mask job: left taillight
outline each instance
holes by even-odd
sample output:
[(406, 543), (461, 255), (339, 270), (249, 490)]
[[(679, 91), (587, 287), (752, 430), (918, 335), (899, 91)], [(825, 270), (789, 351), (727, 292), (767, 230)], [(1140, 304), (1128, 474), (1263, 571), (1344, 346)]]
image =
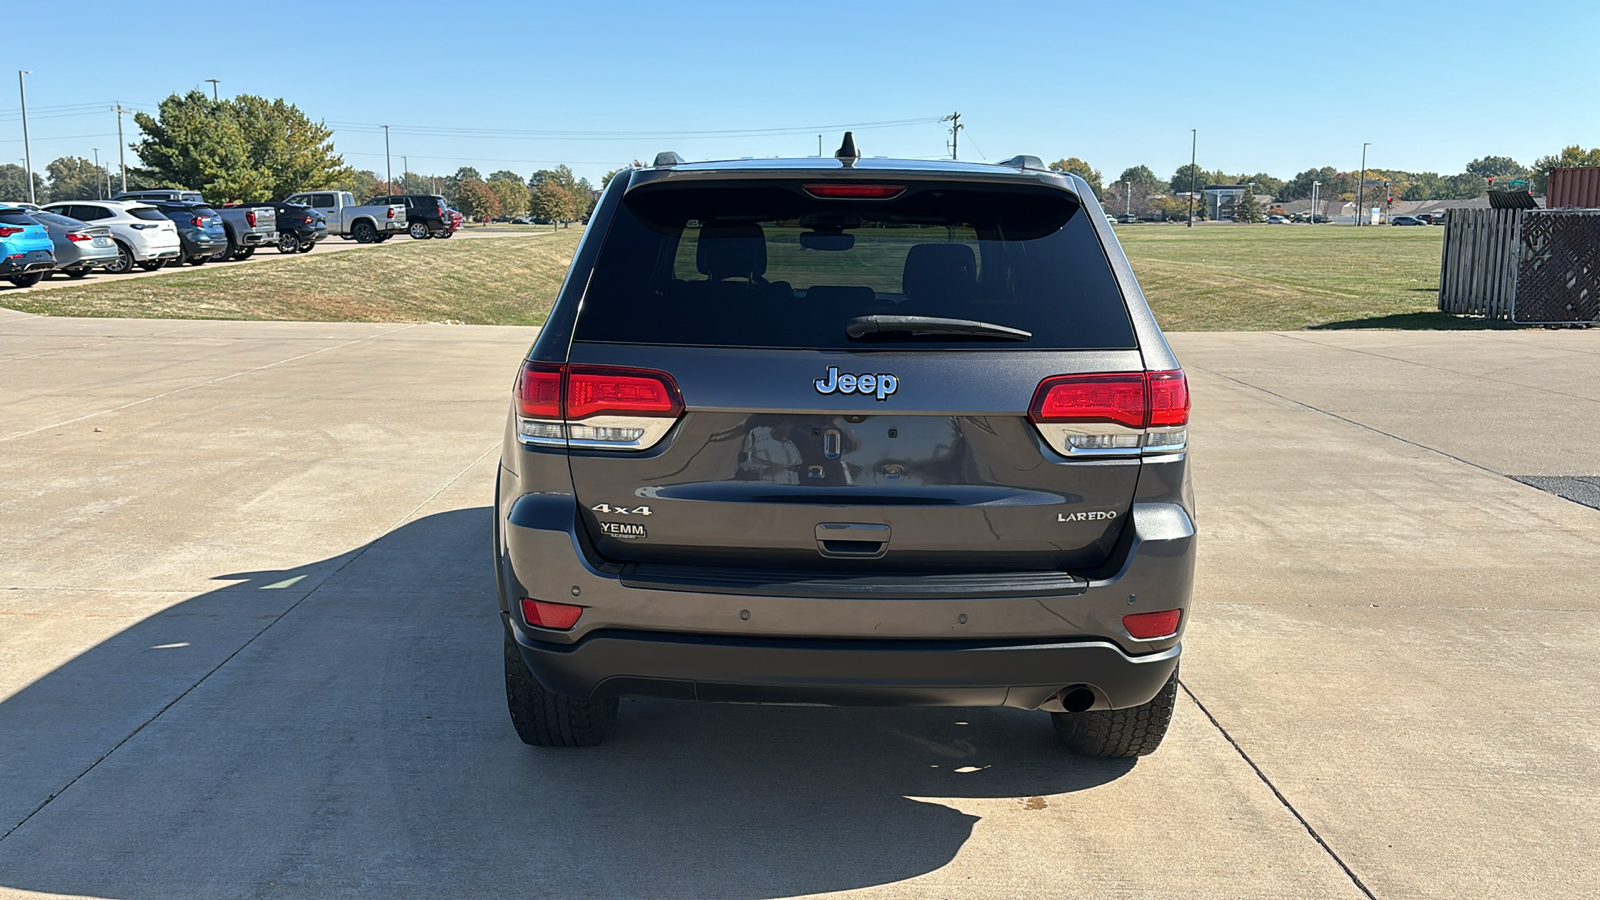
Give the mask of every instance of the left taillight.
[(255, 210), (247, 210), (245, 218), (248, 226), (253, 227), (257, 226), (257, 215)]
[(68, 241), (75, 243), (80, 242), (85, 242), (93, 240), (92, 236), (84, 233), (72, 232), (65, 235)]
[(604, 366), (564, 365), (527, 361), (519, 375), (516, 392), (519, 437), (523, 444), (609, 450), (643, 450), (658, 444), (685, 409), (679, 389), (669, 373), (652, 370)]
[(1185, 450), (1190, 402), (1184, 373), (1180, 370), (1169, 371), (1105, 373), (1057, 376), (1043, 380), (1036, 390), (1028, 415), (1043, 438), (1058, 452), (1071, 457), (1171, 453)]
[(23, 233), (24, 229), (19, 227), (14, 227), (0, 226), (0, 238), (8, 238)]

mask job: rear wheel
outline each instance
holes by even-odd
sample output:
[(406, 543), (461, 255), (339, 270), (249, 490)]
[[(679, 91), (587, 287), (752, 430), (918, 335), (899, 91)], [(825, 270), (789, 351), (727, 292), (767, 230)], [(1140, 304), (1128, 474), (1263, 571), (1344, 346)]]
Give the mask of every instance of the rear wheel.
[(131, 249), (119, 240), (116, 244), (118, 252), (118, 258), (107, 265), (105, 270), (110, 274), (123, 274), (129, 272), (135, 264)]
[(374, 243), (377, 239), (377, 233), (373, 224), (367, 221), (359, 221), (352, 226), (351, 234), (358, 243)]
[(216, 262), (224, 262), (231, 258), (236, 252), (234, 241), (230, 238), (226, 247), (211, 255), (210, 260)]
[(413, 239), (426, 239), (431, 237), (431, 232), (426, 222), (418, 221), (410, 223), (408, 230), (410, 235)]
[(257, 248), (253, 246), (246, 246), (248, 247), (239, 248), (233, 251), (232, 258), (236, 260), (243, 260), (251, 257)]
[(1178, 679), (1177, 667), (1154, 699), (1140, 706), (1117, 710), (1098, 710), (1076, 713), (1051, 713), (1056, 734), (1072, 753), (1084, 756), (1107, 758), (1131, 758), (1150, 754), (1159, 747), (1169, 727), (1175, 703)]
[(280, 254), (291, 254), (299, 251), (300, 245), (300, 241), (297, 235), (292, 232), (284, 232), (280, 234), (276, 247)]
[(375, 243), (381, 243), (385, 242), (390, 239), (393, 235), (388, 233), (376, 236), (374, 240)]
[(201, 256), (192, 258), (188, 260), (190, 264), (197, 266), (202, 265), (212, 260), (212, 256), (206, 255), (208, 256)]
[(504, 656), (508, 707), (515, 730), (522, 741), (530, 745), (548, 747), (574, 747), (595, 746), (602, 742), (613, 728), (618, 710), (618, 700), (586, 701), (546, 692), (536, 680), (523, 661), (510, 631), (505, 629)]
[(443, 239), (447, 239), (453, 236), (454, 231), (444, 231), (437, 235), (438, 238)]
[(67, 274), (69, 278), (76, 279), (81, 279), (89, 274), (89, 270), (86, 268), (77, 269), (65, 270), (65, 274)]
[(17, 287), (22, 288), (32, 287), (41, 281), (46, 273), (40, 272), (18, 275), (8, 276), (8, 280)]
[[(140, 268), (148, 272), (152, 272), (157, 270), (167, 263), (161, 260), (148, 260), (137, 263)], [(172, 260), (173, 265), (180, 265), (182, 260)]]
[(298, 249), (298, 253), (307, 253), (314, 249), (315, 243), (310, 241), (304, 241)]

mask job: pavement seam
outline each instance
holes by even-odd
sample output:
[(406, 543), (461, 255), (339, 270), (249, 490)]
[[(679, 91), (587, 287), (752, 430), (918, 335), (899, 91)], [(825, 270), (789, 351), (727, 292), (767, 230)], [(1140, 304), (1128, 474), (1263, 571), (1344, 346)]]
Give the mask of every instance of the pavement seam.
[[(1594, 398), (1498, 378), (1479, 373), (1469, 373), (1450, 368), (1387, 355), (1371, 351), (1311, 340), (1300, 336), (1278, 332), (1268, 332), (1276, 336), (1334, 350), (1355, 353), (1404, 364), (1443, 372), (1464, 378), (1482, 380), (1505, 385), (1534, 390), (1572, 399), (1592, 403), (1600, 402)], [(1565, 348), (1555, 348), (1563, 352), (1583, 352), (1569, 350)]]
[(173, 396), (188, 391), (209, 386), (238, 377), (251, 374), (323, 353), (332, 351), (377, 338), (391, 333), (416, 327), (418, 323), (410, 323), (398, 327), (277, 361), (179, 388), (111, 408), (89, 413), (69, 419), (45, 425), (26, 431), (0, 437), (0, 442), (5, 442), (95, 417), (124, 410), (145, 403)]
[(404, 524), (454, 484), (501, 444), (497, 439), (481, 454), (388, 528), (380, 537), (371, 541), (275, 617), (215, 666), (131, 731), (59, 789), (51, 793), (36, 807), (14, 825), (0, 835), (0, 842), (4, 841), (118, 750), (220, 670), (312, 596), (316, 594), (341, 572), (356, 562), (397, 528)]
[(1201, 701), (1181, 678), (1178, 683), (1188, 697), (1200, 710), (1215, 729), (1226, 739), (1236, 752), (1287, 811), (1291, 813), (1307, 833), (1339, 867), (1359, 891), (1369, 900), (1376, 900), (1375, 895), (1352, 869), (1269, 778), (1259, 766)]

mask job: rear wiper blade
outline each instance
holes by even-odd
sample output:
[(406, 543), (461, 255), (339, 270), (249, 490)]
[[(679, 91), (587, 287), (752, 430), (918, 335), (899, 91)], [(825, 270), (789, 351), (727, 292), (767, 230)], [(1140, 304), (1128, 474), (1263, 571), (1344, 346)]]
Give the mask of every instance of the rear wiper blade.
[(875, 333), (907, 333), (913, 335), (967, 335), (1028, 342), (1032, 336), (1031, 332), (996, 324), (972, 320), (923, 316), (895, 315), (869, 315), (852, 318), (847, 325), (846, 331), (849, 338), (856, 339)]

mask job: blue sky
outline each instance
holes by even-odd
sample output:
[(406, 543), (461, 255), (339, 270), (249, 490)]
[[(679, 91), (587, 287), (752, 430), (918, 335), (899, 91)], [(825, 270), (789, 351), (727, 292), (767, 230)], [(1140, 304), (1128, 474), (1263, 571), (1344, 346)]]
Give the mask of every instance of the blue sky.
[[(1600, 145), (1600, 99), (1593, 68), (1600, 37), (1600, 3), (1219, 3), (997, 3), (751, 2), (738, 3), (324, 3), (289, 17), (261, 5), (217, 4), (198, 16), (194, 4), (144, 3), (154, 41), (73, 38), (71, 47), (107, 53), (108, 63), (86, 66), (58, 40), (11, 42), (8, 60), (26, 70), (34, 168), (67, 153), (116, 160), (115, 100), (149, 112), (167, 94), (198, 88), (283, 97), (334, 128), (336, 146), (350, 165), (384, 172), (383, 123), (390, 124), (393, 167), (440, 175), (463, 165), (528, 173), (564, 161), (589, 178), (667, 148), (692, 159), (816, 154), (818, 126), (909, 121), (855, 130), (866, 155), (925, 157), (946, 153), (947, 127), (932, 120), (956, 110), (962, 114), (961, 158), (997, 160), (1016, 154), (1084, 158), (1112, 179), (1126, 166), (1145, 163), (1164, 178), (1189, 158), (1190, 128), (1198, 128), (1202, 166), (1285, 177), (1310, 166), (1358, 167), (1363, 141), (1370, 141), (1369, 165), (1450, 174), (1478, 155), (1511, 155), (1525, 164), (1569, 144)], [(23, 151), (14, 71), (0, 76), (0, 161), (21, 162)], [(839, 144), (837, 126), (822, 136), (827, 153)]]

